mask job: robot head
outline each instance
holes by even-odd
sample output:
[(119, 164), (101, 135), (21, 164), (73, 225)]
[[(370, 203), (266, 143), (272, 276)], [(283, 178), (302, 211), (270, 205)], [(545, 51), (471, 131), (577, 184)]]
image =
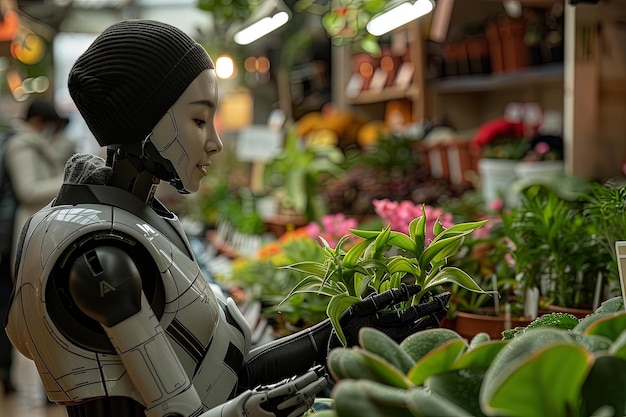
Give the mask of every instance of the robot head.
[[(75, 63), (70, 72), (68, 80), (69, 92), (83, 118), (100, 145), (136, 148), (141, 143), (142, 157), (148, 159), (144, 167), (160, 178), (172, 182), (181, 193), (199, 189), (196, 177), (208, 165), (210, 153), (220, 152), (222, 146), (213, 126), (213, 117), (217, 99), (217, 84), (213, 69), (213, 63), (203, 47), (182, 31), (165, 23), (149, 20), (125, 20), (114, 24), (101, 33)], [(202, 134), (189, 128), (189, 116), (197, 127), (203, 126)], [(204, 103), (192, 105), (189, 99)], [(208, 149), (202, 155), (198, 149)]]
[(206, 70), (200, 74), (189, 86), (155, 126), (151, 134), (144, 143), (151, 143), (162, 158), (170, 162), (177, 175), (175, 180), (170, 182), (181, 192), (193, 192), (198, 191), (201, 179), (206, 175), (206, 167), (211, 164), (210, 157), (222, 150), (223, 145), (215, 129), (213, 121), (218, 97), (216, 76), (213, 70)]

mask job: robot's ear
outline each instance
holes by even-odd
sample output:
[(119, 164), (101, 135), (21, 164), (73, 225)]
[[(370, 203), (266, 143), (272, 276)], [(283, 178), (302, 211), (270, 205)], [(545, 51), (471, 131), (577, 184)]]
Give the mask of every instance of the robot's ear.
[(155, 126), (152, 131), (152, 134), (150, 140), (159, 152), (165, 151), (177, 137), (178, 131), (176, 121), (170, 109)]

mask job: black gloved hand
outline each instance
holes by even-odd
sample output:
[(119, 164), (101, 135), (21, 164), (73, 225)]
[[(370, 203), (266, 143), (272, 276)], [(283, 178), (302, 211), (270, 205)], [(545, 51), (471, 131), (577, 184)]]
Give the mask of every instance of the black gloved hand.
[[(420, 286), (402, 284), (401, 288), (395, 288), (370, 296), (348, 308), (340, 317), (340, 324), (346, 338), (347, 346), (353, 346), (358, 344), (358, 334), (360, 329), (364, 327), (376, 328), (386, 334), (398, 343), (410, 335), (418, 331), (438, 327), (441, 320), (446, 316), (448, 309), (448, 304), (451, 294), (447, 292), (433, 295), (430, 301), (421, 302), (404, 310), (396, 310), (391, 307), (409, 299), (421, 290)], [(334, 331), (329, 340), (328, 350), (342, 345)]]

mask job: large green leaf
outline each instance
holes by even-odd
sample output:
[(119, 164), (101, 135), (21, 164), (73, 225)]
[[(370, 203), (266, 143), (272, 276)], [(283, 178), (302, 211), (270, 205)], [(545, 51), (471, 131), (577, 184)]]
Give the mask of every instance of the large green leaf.
[(387, 264), (388, 269), (390, 274), (401, 272), (408, 273), (418, 277), (420, 276), (420, 269), (414, 260), (405, 257), (399, 256), (392, 256)]
[(370, 381), (363, 381), (343, 380), (338, 383), (332, 391), (332, 395), (335, 400), (335, 408), (339, 416), (344, 417), (413, 417), (405, 405), (407, 393), (405, 389), (400, 389), (387, 386)]
[(378, 329), (365, 327), (359, 331), (359, 345), (367, 351), (379, 356), (397, 368), (405, 374), (411, 369), (415, 362), (392, 338)]
[(429, 388), (435, 393), (449, 400), (473, 415), (477, 417), (483, 417), (484, 415), (481, 410), (479, 400), (479, 394), (481, 385), (485, 372), (485, 368), (473, 368), (469, 369), (455, 370), (431, 376), (425, 381), (424, 386)]
[(614, 410), (614, 416), (626, 416), (626, 360), (612, 356), (601, 356), (596, 358), (596, 360), (582, 388), (582, 394), (586, 415), (592, 415), (590, 414), (603, 406), (610, 405)]
[(366, 240), (375, 240), (378, 235), (382, 233), (382, 231), (367, 230), (359, 229), (349, 229), (350, 232), (356, 236)]
[(490, 341), (491, 341), (491, 338), (489, 334), (483, 331), (476, 334), (470, 339), (468, 348), (473, 349), (481, 345)]
[(429, 266), (445, 260), (449, 257), (457, 253), (461, 246), (462, 245), (464, 236), (460, 235), (454, 236), (431, 242), (429, 246), (425, 248), (418, 260), (421, 268), (427, 271)]
[(470, 348), (465, 352), (454, 362), (453, 367), (455, 369), (478, 368), (485, 368), (489, 367), (497, 355), (507, 343), (506, 341), (498, 340), (492, 340)]
[(570, 333), (569, 335), (575, 342), (589, 351), (593, 353), (600, 352), (605, 352), (609, 350), (612, 345), (612, 341), (608, 338), (603, 336), (597, 335)]
[(610, 354), (615, 356), (626, 360), (626, 331), (623, 331), (620, 335), (611, 345), (608, 350)]
[(347, 291), (341, 283), (330, 282), (332, 283), (324, 285), (320, 279), (312, 276), (309, 276), (304, 278), (296, 284), (284, 299), (286, 300), (296, 293), (315, 293), (331, 297), (341, 294)]
[(376, 376), (375, 380), (389, 386), (405, 389), (410, 387), (413, 385), (406, 375), (391, 363), (377, 355), (366, 350), (362, 350), (361, 353), (365, 357), (366, 365)]
[(340, 324), (339, 319), (342, 313), (353, 304), (361, 301), (359, 297), (354, 297), (344, 293), (345, 294), (337, 294), (331, 298), (327, 307), (327, 314), (336, 332), (339, 339), (344, 346), (346, 345), (346, 339)]
[(593, 322), (584, 332), (585, 334), (598, 335), (606, 337), (613, 341), (615, 341), (626, 327), (626, 312), (621, 312), (623, 313), (613, 314)]
[[(407, 251), (411, 253), (416, 253), (416, 248), (415, 244), (411, 238), (405, 234), (397, 231), (390, 230), (386, 239), (386, 244), (395, 246), (399, 248)], [(389, 228), (387, 228), (382, 231), (374, 231), (355, 229), (350, 229), (350, 232), (356, 236), (368, 240), (375, 240)]]
[(425, 246), (425, 242), (426, 230), (425, 226), (426, 224), (426, 218), (425, 214), (424, 205), (422, 205), (422, 215), (409, 223), (409, 236), (415, 244), (416, 248), (415, 255), (419, 257), (423, 251)]
[(395, 231), (391, 231), (390, 236), (388, 240), (388, 244), (392, 245), (413, 254), (417, 255), (417, 250), (416, 246), (414, 242), (410, 237), (403, 233)]
[(364, 240), (351, 247), (345, 255), (343, 259), (343, 264), (344, 268), (353, 268), (364, 253), (365, 251), (372, 242), (371, 240)]
[(409, 371), (408, 376), (411, 382), (416, 385), (422, 385), (428, 377), (450, 370), (457, 359), (467, 348), (467, 344), (463, 339), (451, 340), (434, 349), (422, 357)]
[(322, 264), (318, 262), (312, 261), (303, 261), (299, 262), (285, 266), (280, 267), (280, 269), (287, 269), (302, 272), (306, 274), (312, 275), (320, 278), (324, 276), (326, 272), (326, 267)]
[(517, 368), (519, 363), (523, 363), (529, 355), (550, 345), (557, 344), (575, 344), (574, 340), (570, 337), (567, 331), (553, 328), (538, 328), (529, 330), (510, 340), (506, 348), (501, 350), (494, 359), (485, 376), (481, 395), (489, 398), (493, 396), (495, 391), (502, 383), (507, 376), (510, 369)]
[(423, 285), (422, 291), (441, 285), (449, 283), (453, 283), (474, 292), (487, 294), (498, 295), (498, 292), (493, 290), (485, 291), (477, 284), (475, 280), (464, 271), (456, 267), (445, 267), (436, 274), (425, 281)]
[(460, 223), (449, 227), (445, 229), (436, 235), (432, 242), (434, 242), (455, 236), (465, 236), (471, 233), (476, 229), (484, 225), (489, 220), (480, 220), (482, 221)]
[(331, 375), (337, 382), (346, 379), (363, 379), (376, 380), (377, 376), (367, 365), (365, 357), (358, 349), (348, 348), (335, 348), (329, 353), (327, 361)]
[(453, 330), (445, 328), (434, 328), (432, 329), (427, 329), (413, 334), (405, 338), (400, 344), (400, 348), (410, 356), (415, 363), (422, 359), (427, 353), (451, 340), (462, 340), (461, 336)]
[(375, 238), (373, 247), (374, 253), (374, 257), (376, 258), (382, 254), (385, 250), (388, 244), (388, 242), (391, 232), (389, 225)]
[[(460, 407), (448, 399), (434, 392), (430, 388), (416, 387), (408, 391), (407, 405), (409, 409), (414, 417), (441, 417), (445, 416), (464, 417), (474, 417), (471, 413)], [(362, 416), (370, 417), (369, 413)]]
[(523, 362), (511, 363), (509, 367), (503, 370), (503, 377), (499, 385), (490, 390), (485, 390), (486, 380), (484, 381), (480, 396), (481, 403), (486, 414), (491, 415), (507, 415), (515, 417), (568, 417), (572, 415), (572, 411), (580, 408), (580, 391), (594, 361), (594, 356), (580, 346), (569, 344), (550, 345), (527, 356)]

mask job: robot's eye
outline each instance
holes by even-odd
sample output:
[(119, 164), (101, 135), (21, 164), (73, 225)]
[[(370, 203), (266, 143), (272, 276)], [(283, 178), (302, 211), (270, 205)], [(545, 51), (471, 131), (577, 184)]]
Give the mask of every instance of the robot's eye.
[(206, 121), (198, 119), (194, 119), (195, 123), (199, 126), (197, 127), (204, 127), (206, 125)]

